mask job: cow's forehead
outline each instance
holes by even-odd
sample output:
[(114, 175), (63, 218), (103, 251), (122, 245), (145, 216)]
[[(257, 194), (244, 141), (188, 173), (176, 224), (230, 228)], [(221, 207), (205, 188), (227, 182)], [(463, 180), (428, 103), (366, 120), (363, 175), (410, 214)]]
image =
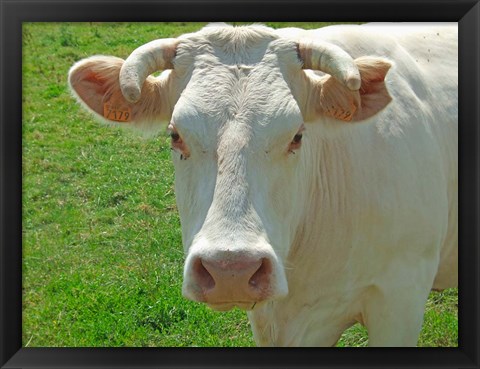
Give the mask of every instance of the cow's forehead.
[(293, 44), (277, 39), (270, 29), (262, 27), (257, 30), (250, 28), (239, 28), (228, 27), (209, 30), (206, 35), (196, 35), (180, 43), (175, 67), (181, 69), (188, 80), (173, 113), (172, 119), (177, 126), (198, 136), (215, 135), (227, 126), (238, 125), (250, 126), (250, 130), (241, 130), (245, 132), (253, 130), (263, 131), (270, 136), (274, 135), (289, 134), (302, 123), (301, 113), (289, 87), (289, 69), (284, 66), (289, 63), (299, 67)]
[(208, 26), (195, 33), (183, 35), (179, 38), (180, 42), (177, 52), (177, 57), (187, 59), (186, 62), (189, 63), (188, 58), (194, 58), (198, 66), (202, 59), (209, 58), (206, 62), (211, 63), (216, 59), (218, 63), (234, 65), (237, 64), (247, 64), (252, 65), (262, 60), (266, 50), (271, 42), (279, 38), (275, 31), (267, 27), (261, 26), (235, 27), (224, 25), (214, 26)]

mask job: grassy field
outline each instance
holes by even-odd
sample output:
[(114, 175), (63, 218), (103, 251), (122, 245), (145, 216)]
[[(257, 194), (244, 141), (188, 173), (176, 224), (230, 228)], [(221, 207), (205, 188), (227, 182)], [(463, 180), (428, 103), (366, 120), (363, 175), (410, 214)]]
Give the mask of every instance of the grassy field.
[[(125, 57), (137, 46), (157, 38), (172, 37), (199, 29), (204, 24), (194, 23), (135, 24), (127, 23), (47, 23), (24, 24), (23, 35), (23, 346), (36, 347), (211, 346), (254, 346), (247, 316), (241, 311), (217, 313), (200, 304), (188, 301), (181, 296), (183, 256), (179, 219), (176, 209), (173, 185), (174, 176), (166, 134), (147, 140), (128, 131), (101, 126), (79, 107), (70, 96), (66, 80), (68, 70), (74, 62), (97, 53)], [(419, 344), (423, 346), (457, 346), (457, 290), (448, 290), (442, 293), (432, 293), (428, 303), (424, 327)], [(367, 340), (364, 327), (355, 326), (346, 332), (338, 346), (366, 346)], [(322, 25), (309, 23), (301, 26), (312, 28)], [(276, 23), (270, 25), (275, 27), (292, 25)]]

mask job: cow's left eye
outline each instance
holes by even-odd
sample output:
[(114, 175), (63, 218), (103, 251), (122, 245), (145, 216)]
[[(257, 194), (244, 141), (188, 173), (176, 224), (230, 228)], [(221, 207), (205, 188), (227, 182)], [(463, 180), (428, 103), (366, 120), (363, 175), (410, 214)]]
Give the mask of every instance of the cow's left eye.
[(302, 138), (303, 135), (300, 133), (299, 133), (295, 135), (293, 139), (292, 143), (299, 144), (301, 142)]
[(287, 150), (291, 153), (294, 153), (295, 151), (296, 150), (300, 148), (303, 136), (304, 126), (302, 125), (300, 129), (295, 135), (289, 145), (289, 150)]

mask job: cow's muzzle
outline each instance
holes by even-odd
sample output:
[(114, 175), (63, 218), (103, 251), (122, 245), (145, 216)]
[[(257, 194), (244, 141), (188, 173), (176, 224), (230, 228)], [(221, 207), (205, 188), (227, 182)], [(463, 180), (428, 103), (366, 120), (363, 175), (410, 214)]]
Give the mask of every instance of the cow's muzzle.
[(184, 296), (192, 300), (205, 303), (215, 310), (229, 310), (236, 306), (245, 310), (251, 310), (260, 302), (286, 295), (286, 281), (279, 279), (276, 265), (277, 261), (268, 255), (257, 256), (253, 257), (248, 255), (238, 254), (230, 252), (220, 252), (212, 255), (204, 256), (190, 256), (187, 261), (183, 289)]

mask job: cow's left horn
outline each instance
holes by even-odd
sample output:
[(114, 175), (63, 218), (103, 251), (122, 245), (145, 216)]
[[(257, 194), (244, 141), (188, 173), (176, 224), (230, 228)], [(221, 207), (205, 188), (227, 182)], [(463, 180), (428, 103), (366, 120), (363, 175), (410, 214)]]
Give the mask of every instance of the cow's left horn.
[(359, 71), (351, 56), (338, 46), (328, 43), (317, 41), (310, 40), (306, 41), (302, 41), (298, 43), (298, 51), (300, 59), (303, 61), (304, 69), (320, 70), (333, 76), (351, 90), (358, 90), (361, 85), (361, 80)]
[(175, 55), (178, 40), (173, 38), (161, 39), (150, 42), (141, 46), (132, 52), (121, 68), (119, 78), (120, 86), (123, 96), (130, 102), (134, 103), (140, 99), (142, 86), (148, 76), (158, 70), (173, 69), (172, 61)]

